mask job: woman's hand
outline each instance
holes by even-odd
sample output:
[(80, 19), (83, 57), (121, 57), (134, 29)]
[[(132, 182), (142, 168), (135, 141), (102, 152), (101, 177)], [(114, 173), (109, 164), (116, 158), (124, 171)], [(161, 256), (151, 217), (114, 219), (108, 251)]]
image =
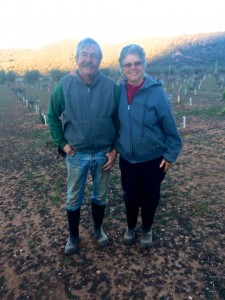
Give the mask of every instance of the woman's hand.
[(160, 168), (164, 167), (164, 173), (166, 173), (170, 167), (171, 163), (168, 162), (164, 159), (163, 159), (160, 165)]

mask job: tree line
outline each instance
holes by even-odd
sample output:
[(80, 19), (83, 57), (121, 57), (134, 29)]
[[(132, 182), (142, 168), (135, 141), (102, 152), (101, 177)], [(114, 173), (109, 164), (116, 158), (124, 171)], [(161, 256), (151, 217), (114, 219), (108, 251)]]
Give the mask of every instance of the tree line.
[[(146, 73), (157, 79), (163, 75), (172, 76), (180, 75), (181, 76), (187, 76), (196, 75), (204, 73), (212, 73), (225, 75), (225, 69), (218, 69), (216, 70), (212, 68), (210, 69), (198, 66), (194, 67), (190, 66), (184, 66), (179, 68), (169, 63), (167, 66), (162, 66), (155, 64), (147, 64)], [(46, 75), (41, 74), (39, 70), (26, 71), (23, 76), (19, 76), (16, 72), (12, 71), (6, 72), (4, 70), (0, 70), (0, 84), (4, 84), (6, 82), (10, 82), (12, 83), (16, 81), (16, 79), (21, 78), (24, 83), (33, 84), (37, 83), (41, 77), (42, 78), (50, 79), (54, 82), (57, 83), (62, 77), (71, 72), (71, 70), (67, 70), (65, 71), (57, 69), (53, 69)], [(112, 78), (117, 82), (121, 81), (121, 76), (119, 68), (112, 68), (106, 67), (100, 70), (106, 75)]]

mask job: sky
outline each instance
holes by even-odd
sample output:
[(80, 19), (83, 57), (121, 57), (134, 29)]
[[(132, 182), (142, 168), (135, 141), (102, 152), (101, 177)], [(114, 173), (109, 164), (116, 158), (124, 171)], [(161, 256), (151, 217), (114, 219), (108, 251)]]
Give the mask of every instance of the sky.
[(157, 37), (176, 36), (183, 34), (187, 34), (225, 31), (225, 18), (224, 12), (225, 0), (219, 0), (208, 1), (202, 0), (163, 0), (159, 1), (145, 0), (54, 0), (0, 0), (0, 49), (21, 48), (31, 49), (44, 47), (44, 46), (67, 39), (82, 39), (86, 37), (91, 37), (101, 44), (107, 44), (124, 43), (132, 41), (132, 39)]

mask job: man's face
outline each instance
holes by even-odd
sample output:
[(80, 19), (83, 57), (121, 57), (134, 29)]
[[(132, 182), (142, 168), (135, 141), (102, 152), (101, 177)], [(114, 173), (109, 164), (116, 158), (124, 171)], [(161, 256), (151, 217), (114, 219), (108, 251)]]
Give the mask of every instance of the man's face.
[(91, 45), (89, 46), (81, 49), (77, 58), (76, 58), (80, 76), (86, 82), (94, 78), (98, 70), (100, 63), (100, 61), (98, 49), (96, 45)]

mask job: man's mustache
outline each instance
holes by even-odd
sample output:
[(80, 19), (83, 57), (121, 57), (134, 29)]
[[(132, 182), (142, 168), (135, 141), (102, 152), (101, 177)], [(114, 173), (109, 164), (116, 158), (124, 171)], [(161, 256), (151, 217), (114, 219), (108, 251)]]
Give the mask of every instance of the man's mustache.
[(81, 65), (84, 67), (89, 67), (93, 69), (96, 67), (94, 66), (90, 63), (85, 63)]

